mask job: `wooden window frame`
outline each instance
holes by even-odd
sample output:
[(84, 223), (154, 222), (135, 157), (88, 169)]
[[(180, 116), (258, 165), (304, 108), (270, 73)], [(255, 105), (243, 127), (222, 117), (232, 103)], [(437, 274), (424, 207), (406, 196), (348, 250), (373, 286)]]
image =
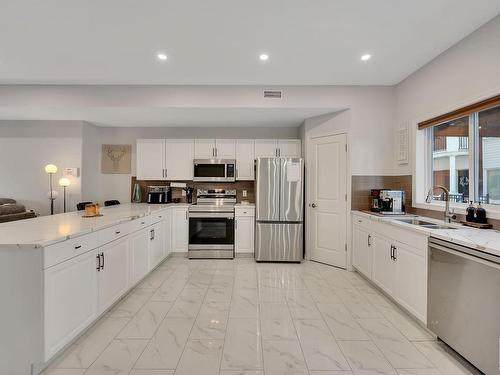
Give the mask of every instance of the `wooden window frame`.
[(432, 127), (440, 124), (446, 122), (462, 117), (469, 116), (474, 113), (498, 106), (500, 106), (500, 94), (495, 96), (481, 101), (444, 114), (418, 123), (418, 129), (420, 130)]

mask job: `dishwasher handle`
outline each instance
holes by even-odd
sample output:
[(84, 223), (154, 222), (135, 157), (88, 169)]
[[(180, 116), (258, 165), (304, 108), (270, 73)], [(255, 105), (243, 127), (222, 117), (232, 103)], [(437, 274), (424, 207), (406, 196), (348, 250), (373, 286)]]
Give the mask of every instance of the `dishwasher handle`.
[(492, 254), (486, 253), (470, 248), (451, 243), (444, 241), (431, 238), (429, 241), (429, 250), (435, 249), (440, 250), (444, 252), (486, 265), (500, 270), (500, 257), (496, 256)]

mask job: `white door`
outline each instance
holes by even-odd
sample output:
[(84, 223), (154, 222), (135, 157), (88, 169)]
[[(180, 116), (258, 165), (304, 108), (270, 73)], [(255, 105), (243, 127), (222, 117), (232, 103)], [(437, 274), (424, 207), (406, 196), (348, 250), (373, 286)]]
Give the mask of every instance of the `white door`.
[(216, 156), (215, 153), (215, 140), (213, 139), (195, 139), (194, 142), (194, 154), (194, 158), (197, 159), (210, 159)]
[(378, 236), (374, 238), (373, 263), (372, 280), (389, 295), (394, 295), (395, 281), (395, 264), (391, 256), (392, 252), (391, 248), (393, 243), (382, 237)]
[(156, 267), (164, 258), (165, 254), (165, 250), (164, 239), (165, 228), (163, 220), (156, 223), (150, 228), (150, 268), (152, 269)]
[(254, 140), (250, 139), (238, 139), (236, 142), (236, 180), (254, 180), (254, 163), (255, 159), (254, 150)]
[(404, 307), (425, 323), (426, 322), (427, 308), (427, 266), (426, 257), (421, 254), (418, 250), (402, 244), (397, 243), (394, 252), (396, 260), (395, 299)]
[(138, 180), (165, 180), (165, 139), (138, 139), (136, 145), (137, 146), (136, 153), (136, 174)]
[(127, 291), (129, 283), (128, 280), (128, 272), (129, 268), (128, 263), (128, 239), (125, 237), (110, 243), (99, 249), (102, 254), (102, 268), (99, 274), (99, 311), (102, 312), (109, 308), (115, 302)]
[(346, 249), (347, 245), (347, 169), (346, 146), (347, 138), (345, 134), (315, 138), (311, 139), (311, 148), (308, 152), (310, 156), (309, 168), (310, 172), (309, 182), (309, 199), (308, 206), (310, 222), (309, 231), (310, 259), (346, 269), (347, 258)]
[(188, 214), (188, 207), (184, 208), (174, 208), (172, 211), (172, 252), (187, 252), (188, 250), (189, 229)]
[(98, 312), (98, 286), (97, 251), (91, 251), (49, 268), (44, 271), (45, 299), (44, 303), (45, 335), (45, 360), (49, 358), (68, 343), (94, 320)]
[(254, 253), (254, 230), (255, 222), (254, 217), (245, 216), (243, 217), (235, 217), (235, 253)]
[(217, 139), (216, 142), (215, 151), (215, 155), (217, 158), (226, 159), (235, 159), (235, 140), (233, 139)]
[(278, 142), (279, 156), (284, 157), (301, 157), (302, 153), (301, 146), (301, 140), (295, 139), (280, 139)]
[(352, 262), (354, 266), (358, 270), (370, 279), (372, 276), (372, 236), (366, 231), (354, 225), (352, 231)]
[(278, 155), (278, 141), (275, 139), (256, 139), (255, 142), (255, 158), (264, 157), (277, 157)]
[(165, 158), (166, 180), (193, 180), (194, 139), (167, 139), (165, 145)]
[(133, 234), (129, 238), (130, 260), (130, 266), (131, 284), (134, 285), (146, 275), (149, 270), (149, 230), (145, 228)]
[(170, 254), (172, 247), (171, 232), (172, 234), (172, 211), (173, 210), (169, 209), (164, 212), (164, 237), (165, 235), (164, 242), (164, 257), (166, 257)]

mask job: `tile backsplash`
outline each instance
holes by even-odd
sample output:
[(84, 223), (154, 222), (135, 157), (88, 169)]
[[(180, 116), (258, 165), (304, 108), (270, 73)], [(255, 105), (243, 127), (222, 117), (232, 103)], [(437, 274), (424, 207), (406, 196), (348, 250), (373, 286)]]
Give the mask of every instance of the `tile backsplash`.
[[(237, 202), (241, 202), (243, 199), (253, 203), (255, 202), (254, 185), (254, 181), (237, 181), (233, 183), (223, 182), (217, 183), (185, 181), (174, 181), (177, 182), (182, 182), (189, 186), (194, 187), (195, 189), (236, 189), (237, 193)], [(138, 182), (141, 189), (142, 197), (142, 201), (146, 203), (147, 195), (146, 187), (151, 185), (166, 186), (170, 185), (170, 181), (156, 180), (136, 180), (136, 176), (132, 176), (131, 181), (131, 196), (136, 182)], [(180, 198), (181, 202), (185, 202), (185, 197), (182, 196), (182, 188), (172, 188), (172, 198)], [(193, 194), (193, 202), (196, 202), (196, 190)], [(247, 190), (247, 197), (243, 197), (243, 190)]]

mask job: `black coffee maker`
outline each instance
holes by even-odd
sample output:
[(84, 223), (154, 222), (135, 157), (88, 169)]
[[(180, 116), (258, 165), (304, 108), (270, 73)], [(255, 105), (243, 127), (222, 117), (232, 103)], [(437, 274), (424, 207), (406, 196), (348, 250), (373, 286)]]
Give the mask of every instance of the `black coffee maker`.
[(192, 203), (192, 201), (194, 189), (193, 187), (186, 187), (182, 189), (186, 192), (186, 202), (188, 203)]

